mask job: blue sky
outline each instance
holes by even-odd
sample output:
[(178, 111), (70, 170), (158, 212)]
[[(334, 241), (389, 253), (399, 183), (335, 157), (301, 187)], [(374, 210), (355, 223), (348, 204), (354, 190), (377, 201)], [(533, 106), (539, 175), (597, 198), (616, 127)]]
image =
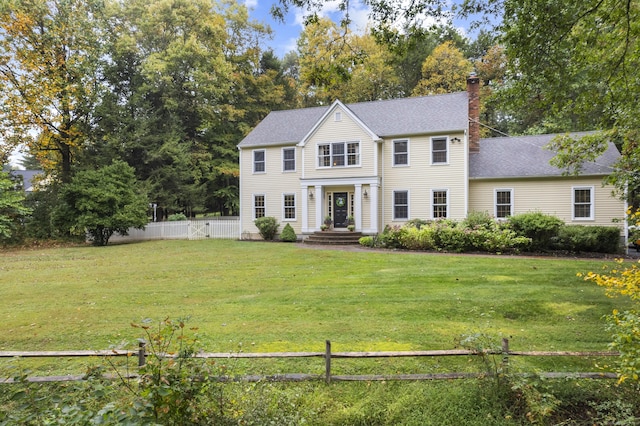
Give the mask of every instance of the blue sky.
[[(296, 41), (302, 29), (302, 11), (292, 8), (286, 17), (284, 23), (274, 20), (270, 15), (270, 8), (278, 0), (243, 0), (249, 11), (251, 18), (260, 22), (268, 24), (271, 28), (273, 32), (273, 39), (265, 42), (266, 46), (272, 48), (278, 57), (282, 58), (287, 53), (296, 48)], [(368, 9), (357, 0), (352, 0), (350, 7), (350, 18), (353, 20), (352, 29), (361, 31), (366, 27), (368, 18)], [(337, 9), (337, 1), (328, 1), (321, 14), (338, 21), (341, 16)], [(464, 34), (468, 26), (468, 22), (454, 19), (454, 23)]]

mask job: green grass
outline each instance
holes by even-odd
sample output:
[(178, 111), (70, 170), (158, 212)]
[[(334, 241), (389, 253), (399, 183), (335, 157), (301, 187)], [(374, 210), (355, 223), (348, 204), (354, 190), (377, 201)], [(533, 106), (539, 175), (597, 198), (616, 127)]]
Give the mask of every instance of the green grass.
[[(606, 350), (609, 339), (602, 316), (626, 306), (624, 300), (607, 299), (602, 288), (576, 277), (576, 273), (600, 269), (606, 260), (449, 255), (424, 253), (324, 250), (291, 244), (213, 241), (164, 241), (112, 246), (5, 251), (0, 257), (0, 351), (98, 349), (143, 337), (140, 329), (129, 326), (146, 318), (160, 319), (190, 316), (189, 326), (197, 327), (201, 346), (205, 351), (324, 351), (324, 340), (331, 339), (333, 351), (454, 349), (461, 336), (479, 334), (478, 343), (496, 342), (508, 336), (512, 350)], [(529, 378), (525, 387), (517, 388), (518, 378), (494, 379), (422, 382), (302, 383), (238, 383), (221, 385), (197, 410), (219, 410), (228, 424), (337, 425), (530, 425), (532, 411), (543, 424), (593, 424), (605, 418), (630, 419), (638, 389), (618, 387), (611, 381), (561, 380), (540, 382)], [(71, 422), (74, 413), (95, 413), (110, 402), (128, 408), (136, 396), (116, 381), (98, 385), (93, 382), (17, 385), (0, 388), (0, 424), (38, 424), (45, 418)], [(488, 370), (478, 357), (333, 360), (333, 374), (429, 373)], [(215, 365), (232, 374), (323, 373), (322, 358), (299, 360), (223, 360)], [(29, 369), (28, 375), (80, 374), (87, 365), (105, 365), (105, 360), (0, 360), (0, 377)], [(532, 359), (511, 357), (511, 372), (560, 371), (590, 371), (612, 360), (555, 357)], [(550, 413), (539, 405), (551, 393), (562, 402)], [(526, 397), (520, 389), (529, 389), (533, 396)], [(487, 359), (500, 363), (500, 357)]]
[(477, 333), (509, 338), (512, 350), (605, 350), (609, 339), (601, 317), (625, 302), (606, 298), (602, 289), (577, 277), (575, 273), (598, 269), (607, 261), (568, 259), (454, 255), (396, 252), (321, 250), (290, 244), (207, 240), (203, 241), (166, 241), (110, 246), (102, 248), (84, 247), (3, 252), (0, 262), (2, 296), (0, 300), (0, 350), (48, 350), (101, 349), (142, 336), (128, 324), (147, 318), (159, 319), (190, 316), (189, 325), (196, 327), (206, 351), (323, 351), (325, 339), (332, 340), (334, 351), (452, 349), (460, 335)]

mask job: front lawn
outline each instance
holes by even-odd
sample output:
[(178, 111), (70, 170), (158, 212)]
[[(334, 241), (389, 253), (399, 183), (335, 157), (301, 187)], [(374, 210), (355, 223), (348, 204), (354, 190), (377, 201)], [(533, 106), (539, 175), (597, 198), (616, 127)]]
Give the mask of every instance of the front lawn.
[(575, 273), (598, 269), (607, 261), (598, 260), (454, 255), (394, 252), (321, 250), (290, 244), (205, 240), (201, 241), (163, 241), (110, 246), (103, 248), (86, 247), (4, 252), (0, 261), (2, 280), (0, 350), (43, 350), (104, 349), (123, 340), (141, 337), (129, 324), (146, 318), (191, 317), (190, 324), (197, 327), (206, 351), (235, 351), (241, 343), (246, 352), (277, 351), (322, 351), (326, 339), (333, 341), (335, 351), (438, 349), (453, 348), (455, 339), (463, 334), (479, 333), (510, 338), (512, 350), (605, 350), (609, 338), (601, 318), (624, 301), (607, 299), (602, 289), (577, 277)]

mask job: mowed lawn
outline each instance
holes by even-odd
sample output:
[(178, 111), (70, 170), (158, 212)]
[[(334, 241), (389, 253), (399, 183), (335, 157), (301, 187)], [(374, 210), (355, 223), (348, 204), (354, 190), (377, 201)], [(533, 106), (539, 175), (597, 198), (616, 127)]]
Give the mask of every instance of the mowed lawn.
[(577, 277), (576, 273), (599, 269), (610, 260), (597, 260), (458, 255), (357, 250), (329, 250), (306, 247), (296, 244), (206, 240), (202, 241), (162, 241), (110, 246), (102, 248), (82, 247), (0, 252), (0, 351), (106, 349), (112, 345), (142, 337), (141, 330), (129, 326), (146, 318), (157, 320), (190, 316), (188, 326), (197, 327), (204, 350), (219, 352), (323, 351), (325, 340), (332, 340), (334, 351), (451, 349), (460, 336), (477, 333), (509, 338), (512, 350), (606, 350), (609, 339), (602, 316), (624, 306), (624, 300), (609, 300), (602, 289)]

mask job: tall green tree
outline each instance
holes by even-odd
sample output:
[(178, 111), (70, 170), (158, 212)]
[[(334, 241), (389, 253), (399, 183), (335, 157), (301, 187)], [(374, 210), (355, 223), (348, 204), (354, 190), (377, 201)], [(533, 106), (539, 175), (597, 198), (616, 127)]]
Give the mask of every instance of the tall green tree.
[(61, 192), (61, 198), (63, 202), (56, 213), (59, 222), (67, 223), (72, 234), (82, 235), (86, 232), (95, 245), (102, 246), (107, 245), (110, 238), (115, 232), (126, 236), (128, 229), (132, 227), (140, 229), (148, 223), (148, 200), (145, 194), (138, 187), (133, 168), (121, 161), (115, 161), (110, 165), (94, 170), (84, 170), (75, 174), (71, 182), (63, 186)]
[(358, 35), (340, 28), (331, 20), (324, 18), (307, 24), (298, 41), (299, 69), (299, 76), (304, 102), (307, 106), (328, 104), (337, 99), (347, 102), (369, 101), (396, 97), (400, 91), (398, 78), (391, 64), (391, 56), (388, 50), (376, 43), (372, 35)]
[(22, 189), (10, 176), (7, 172), (0, 171), (0, 241), (6, 242), (15, 239), (22, 220), (31, 213), (30, 209), (26, 207), (24, 203), (25, 197)]
[(462, 52), (454, 46), (452, 42), (446, 42), (436, 48), (431, 55), (426, 58), (422, 65), (422, 78), (415, 87), (412, 94), (414, 96), (419, 96), (450, 93), (465, 90), (466, 84), (466, 78), (473, 69), (472, 63), (464, 57)]
[(20, 144), (28, 145), (31, 153), (40, 157), (44, 166), (52, 172), (57, 172), (63, 181), (69, 181), (74, 156), (82, 146), (91, 142), (90, 127), (93, 117), (93, 107), (96, 101), (97, 65), (101, 55), (97, 23), (102, 13), (102, 2), (97, 0), (5, 0), (0, 3), (0, 128), (0, 136), (9, 149)]

